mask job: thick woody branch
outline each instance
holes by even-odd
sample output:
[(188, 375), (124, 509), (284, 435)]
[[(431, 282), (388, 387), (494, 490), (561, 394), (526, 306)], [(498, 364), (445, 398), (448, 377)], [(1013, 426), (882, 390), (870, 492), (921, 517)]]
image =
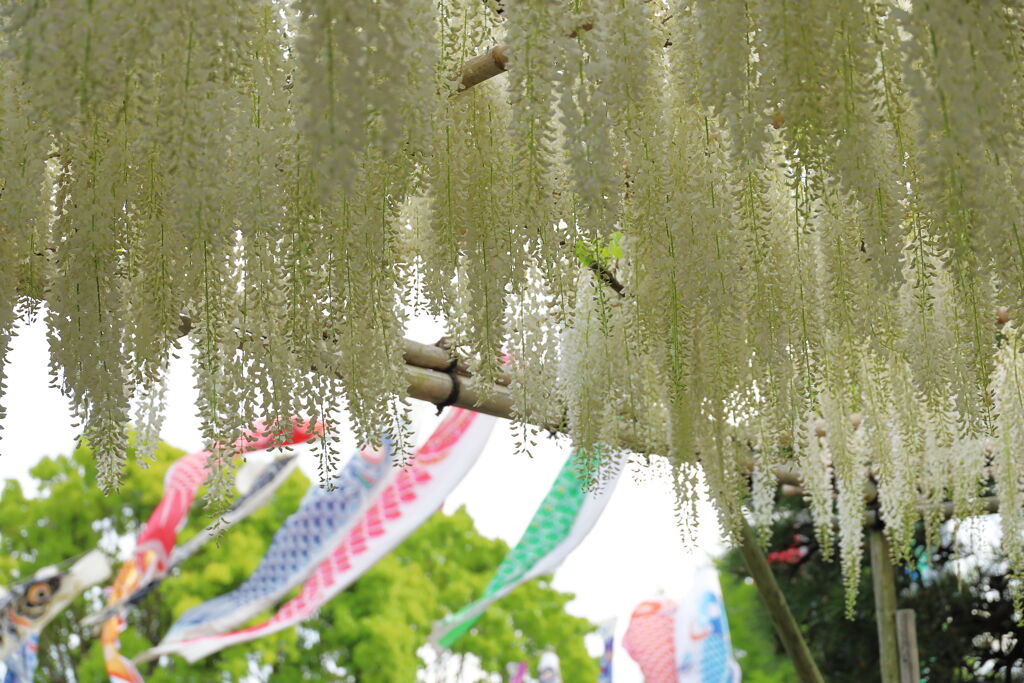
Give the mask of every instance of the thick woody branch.
[[(452, 372), (465, 377), (472, 376), (465, 364), (452, 358), (448, 350), (437, 344), (427, 344), (404, 338), (403, 358), (408, 365), (438, 371), (445, 373)], [(188, 335), (192, 329), (193, 325), (191, 317), (185, 314), (180, 314), (180, 321), (178, 330), (179, 338)], [(505, 373), (497, 378), (497, 383), (502, 386), (507, 386), (511, 380)]]
[[(461, 93), (485, 81), (506, 71), (508, 59), (508, 44), (500, 43), (482, 54), (469, 59), (463, 66), (460, 84), (457, 93)], [(566, 36), (575, 39), (580, 33), (593, 30), (593, 23), (585, 22)], [(668, 15), (661, 20), (663, 24), (668, 22), (674, 15)], [(663, 46), (668, 47), (672, 44), (671, 40), (666, 40)], [(499, 15), (502, 10), (498, 9)]]
[(472, 58), (463, 65), (462, 75), (458, 92), (462, 92), (472, 87), (504, 72), (507, 68), (508, 58), (507, 54), (508, 44), (501, 43), (482, 54)]

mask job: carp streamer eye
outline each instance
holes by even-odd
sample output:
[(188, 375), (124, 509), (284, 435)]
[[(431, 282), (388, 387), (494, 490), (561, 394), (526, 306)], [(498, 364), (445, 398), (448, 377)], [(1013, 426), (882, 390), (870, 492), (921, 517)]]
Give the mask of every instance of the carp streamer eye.
[(26, 591), (26, 604), (31, 607), (38, 607), (43, 606), (50, 602), (55, 592), (59, 586), (59, 579), (56, 578), (45, 581), (43, 581), (32, 584)]
[(41, 604), (48, 600), (51, 595), (51, 592), (48, 584), (36, 584), (31, 587), (27, 593), (27, 601), (30, 606), (36, 606)]

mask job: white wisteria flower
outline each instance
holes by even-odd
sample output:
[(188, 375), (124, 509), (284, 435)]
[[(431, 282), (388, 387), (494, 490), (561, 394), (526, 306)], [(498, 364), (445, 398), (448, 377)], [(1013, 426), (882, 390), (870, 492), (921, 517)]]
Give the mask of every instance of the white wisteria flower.
[[(865, 491), (877, 491), (877, 510), (896, 557), (904, 555), (919, 520), (933, 537), (949, 502), (956, 515), (972, 514), (993, 491), (1003, 507), (1004, 543), (1013, 572), (1024, 573), (1021, 509), (1024, 351), (1014, 320), (1024, 302), (1024, 16), (1018, 4), (974, 0), (636, 1), (324, 0), (171, 0), (155, 3), (102, 0), (0, 0), (0, 358), (19, 322), (41, 313), (48, 325), (52, 380), (70, 399), (107, 488), (117, 486), (128, 453), (132, 401), (143, 442), (159, 425), (166, 368), (183, 335), (191, 339), (205, 437), (226, 445), (255, 420), (320, 419), (346, 407), (360, 441), (406, 431), (404, 325), (411, 307), (440, 317), (478, 395), (507, 390), (527, 448), (536, 428), (561, 429), (595, 456), (623, 447), (656, 459), (677, 485), (681, 522), (691, 526), (700, 468), (727, 531), (735, 536), (749, 502), (760, 522), (770, 518), (776, 469), (796, 470), (826, 555), (837, 545), (851, 599), (861, 564)], [(211, 501), (229, 496), (230, 458), (216, 458)], [(593, 457), (580, 474), (601, 483), (603, 458)], [(325, 479), (337, 459), (324, 450)]]

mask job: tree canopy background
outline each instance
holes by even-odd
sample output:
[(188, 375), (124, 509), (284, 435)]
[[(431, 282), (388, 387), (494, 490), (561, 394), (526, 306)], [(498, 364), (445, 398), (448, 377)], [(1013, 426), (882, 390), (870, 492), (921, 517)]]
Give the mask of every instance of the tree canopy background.
[(741, 668), (743, 683), (789, 683), (798, 679), (793, 666), (777, 638), (769, 615), (751, 579), (730, 571), (734, 567), (730, 562), (724, 571), (720, 571), (720, 579), (725, 607), (735, 656)]
[[(253, 673), (261, 680), (343, 680), (366, 682), (412, 681), (423, 664), (415, 652), (425, 643), (433, 621), (460, 607), (480, 593), (509, 547), (503, 542), (478, 535), (467, 512), (462, 507), (449, 516), (439, 511), (393, 552), (304, 624), (241, 647), (233, 647), (191, 665), (177, 657), (167, 667), (144, 670), (147, 681), (234, 681)], [(79, 448), (71, 455), (44, 459), (30, 471), (39, 495), (28, 496), (19, 482), (7, 479), (0, 494), (0, 585), (9, 583), (45, 565), (62, 561), (98, 545), (116, 565), (163, 492), (163, 473), (182, 452), (161, 443), (150, 461), (132, 459), (121, 491), (104, 496), (96, 484), (96, 469), (88, 448)], [(310, 482), (296, 471), (268, 505), (203, 548), (142, 601), (129, 618), (129, 628), (122, 636), (122, 651), (130, 655), (158, 642), (168, 627), (186, 609), (235, 587), (254, 570), (280, 523), (296, 507)], [(526, 584), (488, 610), (475, 628), (455, 645), (455, 654), (472, 653), (486, 672), (504, 672), (505, 662), (527, 660), (534, 668), (541, 652), (549, 648), (558, 652), (566, 681), (595, 679), (598, 666), (584, 648), (583, 637), (595, 629), (587, 620), (568, 615), (563, 608), (573, 595), (556, 591), (542, 578)], [(99, 681), (105, 676), (98, 635), (77, 625), (80, 618), (102, 604), (100, 589), (92, 589), (46, 628), (40, 637), (37, 681)], [(195, 508), (178, 539), (184, 541), (212, 520)]]
[[(922, 678), (934, 683), (965, 683), (969, 681), (1019, 681), (1024, 675), (1024, 629), (1014, 608), (1005, 559), (996, 556), (956, 574), (953, 563), (957, 556), (953, 540), (947, 531), (938, 545), (927, 544), (923, 528), (916, 529), (911, 561), (897, 566), (896, 581), (900, 607), (915, 609)], [(799, 499), (783, 498), (780, 502), (783, 511), (773, 525), (768, 547), (777, 580), (826, 681), (841, 683), (864, 683), (878, 680), (878, 638), (869, 567), (862, 578), (852, 618), (844, 618), (844, 597), (839, 563), (826, 561), (814, 536), (810, 518)], [(736, 648), (744, 649), (754, 642), (753, 659), (739, 659), (747, 683), (795, 679), (774, 677), (789, 663), (762, 657), (764, 640), (752, 635), (763, 629), (777, 656), (783, 652), (763, 615), (761, 604), (746, 605), (742, 593), (755, 590), (743, 580), (748, 574), (737, 551), (731, 551), (722, 558), (723, 588)], [(791, 552), (803, 545), (808, 552)]]

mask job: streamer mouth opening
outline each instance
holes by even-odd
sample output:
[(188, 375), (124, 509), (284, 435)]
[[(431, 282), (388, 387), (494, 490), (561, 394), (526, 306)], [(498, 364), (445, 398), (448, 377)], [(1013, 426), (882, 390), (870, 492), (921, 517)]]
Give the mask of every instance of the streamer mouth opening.
[(416, 453), (416, 464), (431, 464), (445, 459), (450, 453), (455, 444), (471, 427), (477, 414), (471, 411), (455, 408), (451, 414), (445, 419), (434, 434)]
[(364, 448), (360, 453), (361, 457), (372, 464), (379, 464), (384, 458), (384, 453), (383, 449)]
[(383, 437), (380, 446), (375, 448), (370, 446), (365, 446), (360, 450), (359, 454), (362, 459), (367, 462), (375, 465), (380, 463), (393, 451), (393, 442), (389, 437)]
[(654, 601), (646, 601), (639, 604), (636, 608), (633, 613), (634, 616), (642, 616), (656, 613), (662, 610), (663, 606), (660, 602)]

